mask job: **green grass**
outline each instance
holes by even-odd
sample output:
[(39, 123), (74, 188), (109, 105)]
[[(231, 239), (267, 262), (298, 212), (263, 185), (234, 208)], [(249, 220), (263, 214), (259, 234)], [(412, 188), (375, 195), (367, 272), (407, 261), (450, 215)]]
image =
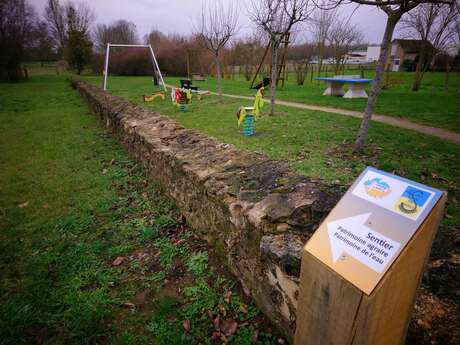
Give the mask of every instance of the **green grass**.
[[(391, 72), (389, 77), (392, 82), (390, 89), (381, 91), (376, 107), (375, 112), (381, 114), (399, 117), (415, 122), (432, 126), (445, 128), (460, 132), (460, 96), (458, 92), (460, 88), (460, 73), (450, 73), (449, 91), (444, 91), (444, 74), (431, 72), (426, 73), (420, 90), (416, 92), (411, 91), (411, 84), (415, 73), (404, 72), (396, 73)], [(338, 97), (321, 96), (325, 88), (324, 82), (311, 81), (309, 74), (303, 86), (296, 85), (296, 77), (291, 72), (284, 88), (277, 89), (277, 99), (358, 111), (363, 111), (366, 104), (366, 99), (346, 99)], [(255, 90), (249, 90), (250, 82), (246, 81), (243, 76), (235, 75), (234, 79), (224, 79), (223, 84), (223, 92), (240, 95), (254, 96)], [(216, 79), (212, 77), (207, 77), (205, 82), (196, 81), (193, 83), (201, 88), (216, 91)], [(178, 85), (181, 78), (169, 77), (165, 79), (167, 83)], [(373, 71), (365, 71), (365, 78), (373, 78)], [(347, 71), (346, 74), (360, 74), (355, 71)], [(328, 76), (333, 76), (329, 71)], [(269, 94), (267, 91), (267, 99)]]
[[(242, 105), (250, 106), (251, 102), (226, 98), (223, 104), (219, 104), (216, 97), (210, 96), (187, 106), (186, 113), (180, 113), (169, 100), (146, 103), (141, 102), (141, 95), (152, 91), (151, 80), (143, 77), (111, 77), (109, 88), (111, 92), (174, 118), (187, 128), (192, 128), (243, 149), (261, 152), (276, 160), (287, 160), (294, 170), (313, 178), (320, 178), (330, 182), (350, 184), (367, 164), (450, 192), (447, 214), (442, 223), (442, 232), (449, 235), (460, 226), (460, 200), (459, 195), (460, 147), (433, 137), (379, 123), (372, 123), (367, 150), (363, 156), (352, 155), (351, 149), (361, 120), (339, 115), (278, 106), (278, 117), (263, 116), (256, 124), (257, 135), (249, 138), (242, 136), (238, 127), (235, 115), (237, 108)], [(86, 77), (90, 81), (98, 85), (100, 78)]]
[[(194, 237), (185, 224), (178, 223), (179, 213), (174, 204), (153, 181), (148, 182), (144, 170), (130, 159), (103, 129), (64, 78), (46, 75), (46, 71), (41, 71), (27, 83), (11, 85), (0, 84), (0, 299), (0, 344), (193, 344), (208, 343), (215, 328), (213, 320), (224, 309), (228, 311), (226, 317), (238, 320), (240, 326), (233, 337), (249, 343), (255, 330), (265, 330), (269, 325), (250, 300), (239, 297), (238, 289), (225, 274), (208, 263), (208, 251), (206, 245)], [(257, 344), (274, 344), (278, 336), (270, 332), (263, 332)], [(234, 297), (230, 301), (223, 298), (230, 290)], [(245, 305), (248, 312), (244, 313), (234, 305)], [(191, 325), (187, 332), (182, 325), (188, 319)], [(121, 265), (112, 265), (117, 257), (123, 258)], [(247, 318), (248, 322), (243, 325), (240, 321)]]

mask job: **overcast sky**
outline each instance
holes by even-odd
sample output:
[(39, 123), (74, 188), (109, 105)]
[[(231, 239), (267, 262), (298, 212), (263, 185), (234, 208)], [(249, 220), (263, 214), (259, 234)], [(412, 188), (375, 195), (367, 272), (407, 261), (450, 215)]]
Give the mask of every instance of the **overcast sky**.
[[(94, 9), (96, 16), (96, 22), (108, 24), (119, 19), (124, 19), (133, 22), (136, 26), (140, 39), (153, 28), (157, 29), (165, 33), (175, 33), (186, 34), (190, 32), (192, 24), (199, 15), (202, 2), (201, 0), (94, 0), (85, 2)], [(385, 14), (372, 6), (360, 6), (355, 12), (351, 20), (354, 23), (359, 25), (365, 35), (366, 41), (370, 43), (379, 43), (383, 35), (386, 17)], [(251, 0), (222, 0), (225, 2), (238, 2), (240, 15), (239, 20), (239, 37), (250, 32), (253, 26), (248, 18), (247, 9)], [(42, 14), (47, 0), (29, 0), (35, 7), (38, 13)], [(356, 6), (354, 5), (348, 5), (342, 9), (343, 14), (348, 16), (352, 13)], [(307, 29), (298, 28), (302, 34)], [(65, 1), (61, 0), (61, 4)], [(73, 0), (77, 2), (80, 0)]]

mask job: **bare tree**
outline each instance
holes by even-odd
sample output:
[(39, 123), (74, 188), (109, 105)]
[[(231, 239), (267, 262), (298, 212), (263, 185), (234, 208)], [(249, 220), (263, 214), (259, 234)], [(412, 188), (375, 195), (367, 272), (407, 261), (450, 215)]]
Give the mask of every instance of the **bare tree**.
[(270, 100), (270, 115), (274, 115), (274, 107), (276, 95), (276, 85), (278, 61), (278, 51), (282, 40), (292, 29), (295, 24), (307, 20), (310, 15), (309, 0), (252, 0), (252, 7), (250, 11), (250, 17), (254, 24), (266, 33), (269, 37), (271, 49), (271, 78), (270, 87), (271, 91)]
[(459, 1), (457, 0), (449, 6), (435, 3), (424, 3), (405, 15), (401, 20), (402, 28), (406, 30), (411, 36), (422, 41), (419, 51), (415, 75), (412, 87), (412, 91), (416, 91), (420, 88), (424, 74), (429, 66), (435, 52), (441, 52), (446, 49), (447, 45), (454, 41), (456, 33), (456, 26), (460, 20), (460, 8)]
[(454, 40), (458, 46), (459, 44), (460, 46), (460, 20), (459, 20), (455, 23), (454, 24), (454, 31), (455, 33)]
[(308, 72), (309, 67), (309, 63), (315, 51), (315, 45), (306, 41), (302, 44), (294, 45), (289, 48), (288, 55), (288, 59), (294, 61), (294, 70), (296, 74), (296, 79), (297, 85), (303, 85)]
[(222, 50), (227, 44), (231, 38), (235, 35), (237, 28), (237, 8), (231, 4), (226, 8), (221, 1), (216, 1), (212, 5), (204, 3), (202, 9), (198, 24), (195, 29), (196, 33), (203, 41), (206, 47), (214, 56), (216, 66), (217, 82), (219, 98), (221, 102), (223, 101), (222, 96), (222, 85), (221, 64), (220, 57)]
[(29, 3), (24, 0), (2, 0), (0, 3), (0, 80), (10, 82), (18, 82), (23, 80), (27, 77), (23, 72), (21, 66), (24, 56), (24, 51), (26, 46), (30, 45), (33, 38), (33, 34), (37, 24), (37, 18), (33, 8)]
[(364, 37), (363, 33), (357, 26), (350, 23), (350, 18), (345, 19), (337, 16), (328, 33), (328, 42), (333, 51), (334, 69), (334, 73), (338, 74), (340, 69), (343, 67), (346, 62), (346, 54), (355, 46), (363, 41)]
[(76, 6), (72, 1), (68, 1), (65, 6), (65, 11), (67, 19), (67, 32), (76, 31), (81, 32), (84, 36), (89, 34), (90, 27), (94, 21), (95, 17), (94, 11), (84, 2), (80, 2)]
[(96, 47), (99, 52), (104, 52), (108, 43), (131, 44), (137, 44), (139, 40), (138, 37), (135, 24), (131, 22), (124, 20), (119, 20), (109, 25), (101, 24), (97, 25), (96, 29), (94, 34)]
[(454, 0), (329, 0), (327, 4), (329, 8), (335, 8), (341, 4), (350, 3), (350, 2), (362, 5), (374, 6), (380, 9), (387, 15), (387, 19), (384, 33), (381, 44), (381, 48), (379, 58), (376, 64), (376, 68), (375, 73), (366, 107), (363, 115), (363, 119), (360, 127), (358, 131), (357, 138), (355, 142), (355, 152), (360, 152), (363, 148), (368, 135), (370, 123), (377, 99), (381, 88), (380, 85), (386, 63), (389, 56), (389, 49), (394, 31), (396, 26), (404, 14), (414, 9), (424, 3), (431, 3), (451, 5)]
[(53, 38), (55, 47), (59, 55), (63, 55), (65, 44), (66, 46), (67, 34), (67, 29), (65, 15), (65, 10), (64, 6), (60, 5), (59, 0), (48, 0), (47, 6), (45, 8), (44, 16), (49, 28)]
[(318, 58), (318, 77), (321, 73), (324, 56), (327, 41), (331, 34), (331, 30), (333, 26), (334, 20), (338, 17), (338, 13), (336, 9), (329, 9), (323, 6), (327, 5), (326, 4), (323, 0), (321, 4), (314, 12), (312, 18), (309, 24), (312, 35), (313, 41), (316, 45), (316, 51)]
[(32, 33), (32, 37), (26, 47), (26, 57), (27, 61), (40, 61), (43, 67), (44, 61), (51, 61), (56, 60), (56, 56), (51, 35), (46, 22), (37, 19), (36, 24)]
[(263, 35), (257, 32), (252, 32), (252, 33), (237, 41), (233, 44), (228, 53), (232, 58), (234, 64), (239, 66), (239, 74), (243, 73), (246, 81), (250, 81), (252, 76), (255, 71), (257, 63), (261, 60), (264, 49), (264, 42)]
[(65, 57), (65, 50), (68, 39), (69, 32), (74, 31), (78, 31), (85, 35), (89, 34), (90, 27), (95, 18), (93, 10), (84, 2), (79, 2), (78, 5), (69, 0), (65, 5), (61, 5), (58, 0), (48, 0), (47, 6), (45, 7), (44, 16), (53, 38), (56, 49), (61, 57)]

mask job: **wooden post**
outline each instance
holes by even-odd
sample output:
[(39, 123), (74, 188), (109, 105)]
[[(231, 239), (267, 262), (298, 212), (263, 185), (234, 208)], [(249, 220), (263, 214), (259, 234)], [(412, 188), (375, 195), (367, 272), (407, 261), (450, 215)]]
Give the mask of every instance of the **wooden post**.
[(304, 250), (301, 267), (300, 286), (297, 315), (297, 324), (294, 345), (400, 345), (404, 343), (417, 291), (430, 251), (434, 236), (441, 220), (446, 199), (445, 192), (441, 197), (379, 283), (370, 295), (366, 294), (338, 274), (310, 253)]
[(110, 50), (110, 43), (108, 43), (106, 49), (105, 61), (104, 65), (103, 80), (103, 90), (105, 91), (107, 88), (107, 83), (108, 69), (108, 65)]
[(189, 54), (190, 54), (189, 50), (186, 50), (186, 63), (187, 73), (187, 77), (189, 80), (191, 76), (190, 73), (190, 59)]

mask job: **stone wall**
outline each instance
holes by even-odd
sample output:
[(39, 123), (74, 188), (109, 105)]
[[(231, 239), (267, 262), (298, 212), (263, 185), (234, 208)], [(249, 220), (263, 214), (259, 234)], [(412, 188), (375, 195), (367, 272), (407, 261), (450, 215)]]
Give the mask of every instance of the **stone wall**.
[(177, 203), (188, 224), (204, 238), (216, 247), (232, 272), (241, 282), (246, 292), (250, 293), (258, 305), (288, 339), (292, 340), (295, 329), (298, 283), (302, 247), (322, 219), (336, 203), (343, 192), (342, 188), (329, 186), (318, 180), (312, 180), (291, 171), (285, 162), (271, 160), (264, 155), (239, 150), (232, 146), (183, 127), (173, 120), (110, 94), (85, 82), (73, 80), (72, 84), (86, 100), (93, 111), (131, 154), (145, 166), (152, 178), (160, 182)]

